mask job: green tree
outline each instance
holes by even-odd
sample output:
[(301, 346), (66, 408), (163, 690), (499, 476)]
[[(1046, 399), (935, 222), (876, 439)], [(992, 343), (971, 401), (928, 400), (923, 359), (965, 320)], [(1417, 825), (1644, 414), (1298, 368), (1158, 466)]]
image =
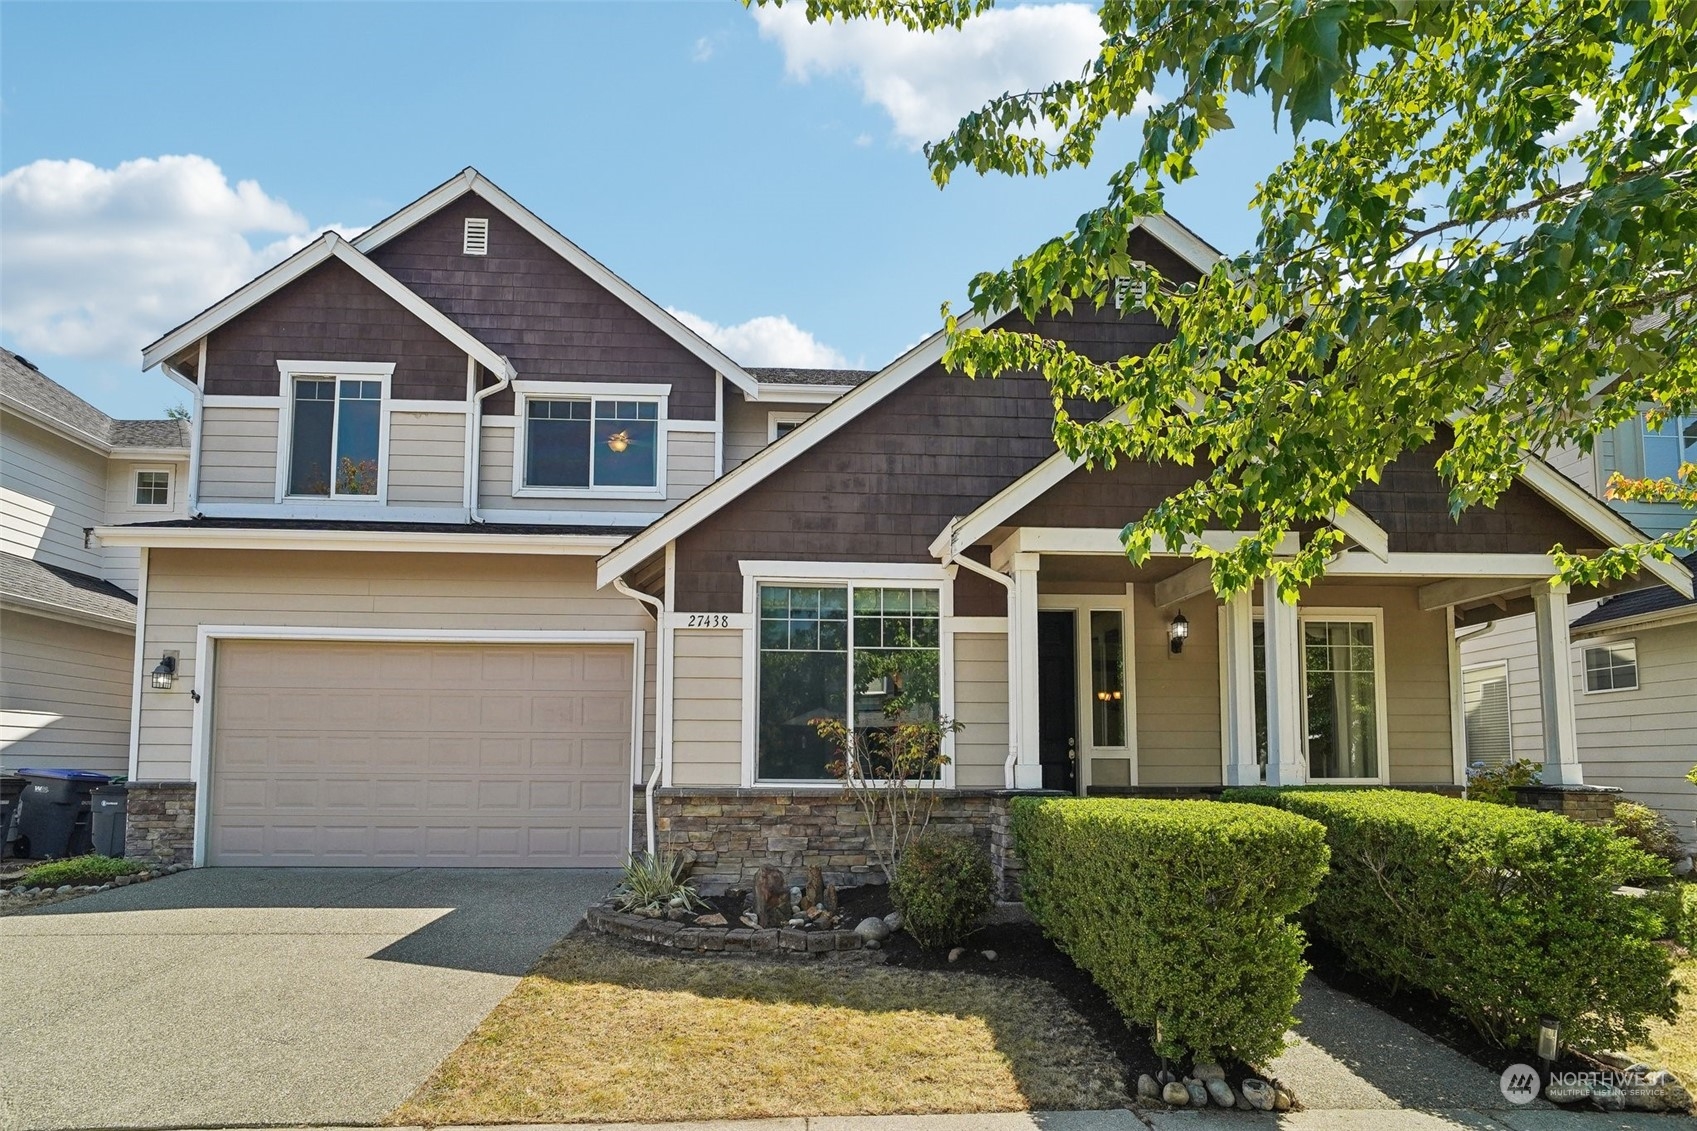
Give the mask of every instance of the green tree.
[[(1212, 562), (1215, 589), (1229, 593), (1270, 572), (1288, 592), (1317, 577), (1343, 537), (1324, 527), (1292, 561), (1274, 561), (1277, 540), (1306, 520), (1324, 519), (1404, 452), (1436, 440), (1453, 510), (1496, 502), (1527, 454), (1573, 444), (1588, 451), (1598, 435), (1650, 405), (1657, 414), (1696, 410), (1697, 197), (1693, 193), (1697, 0), (1212, 0), (1104, 0), (1100, 51), (1080, 77), (994, 99), (925, 151), (940, 187), (959, 171), (1027, 176), (1092, 164), (1101, 130), (1154, 96), (1135, 158), (1108, 173), (1106, 202), (1007, 268), (975, 277), (968, 292), (976, 315), (1018, 309), (1029, 317), (1105, 302), (1116, 276), (1145, 284), (1148, 307), (1174, 329), (1174, 339), (1144, 355), (1097, 364), (1058, 343), (949, 316), (948, 364), (972, 377), (1040, 370), (1058, 398), (1092, 399), (1124, 411), (1094, 423), (1058, 411), (1054, 434), (1062, 451), (1102, 465), (1126, 458), (1210, 463), (1197, 482), (1125, 529), (1127, 552), (1140, 561), (1157, 535), (1174, 545), (1209, 528), (1255, 528), (1255, 536)], [(1196, 174), (1194, 160), (1216, 133), (1234, 128), (1227, 100), (1248, 95), (1262, 127), (1291, 131), (1292, 155), (1265, 172), (1252, 203), (1261, 221), (1255, 243), (1193, 285), (1178, 285), (1128, 257), (1127, 239), (1138, 218), (1163, 212), (1166, 192)], [(810, 19), (866, 16), (929, 31), (964, 25), (993, 0), (805, 0)], [(1697, 521), (1664, 537), (1585, 560), (1556, 550), (1564, 577), (1577, 583), (1630, 574), (1641, 558), (1697, 547)], [(1697, 473), (1686, 467), (1679, 481), (1619, 486), (1697, 505)]]

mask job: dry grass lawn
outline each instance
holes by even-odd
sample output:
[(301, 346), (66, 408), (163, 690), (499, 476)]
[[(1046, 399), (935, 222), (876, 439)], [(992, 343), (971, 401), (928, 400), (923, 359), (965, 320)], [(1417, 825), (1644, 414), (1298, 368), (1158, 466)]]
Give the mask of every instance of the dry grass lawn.
[(1681, 987), (1681, 1013), (1672, 1024), (1655, 1020), (1650, 1021), (1651, 1036), (1649, 1046), (1628, 1050), (1645, 1063), (1673, 1071), (1688, 1089), (1697, 1095), (1697, 957), (1690, 957), (1676, 968), (1676, 979)]
[(891, 969), (848, 962), (777, 963), (744, 959), (663, 957), (579, 933), (556, 946), (389, 1120), (401, 1124), (630, 1121), (1116, 1107), (1128, 1101), (1119, 1063), (1075, 1013), (1044, 983)]

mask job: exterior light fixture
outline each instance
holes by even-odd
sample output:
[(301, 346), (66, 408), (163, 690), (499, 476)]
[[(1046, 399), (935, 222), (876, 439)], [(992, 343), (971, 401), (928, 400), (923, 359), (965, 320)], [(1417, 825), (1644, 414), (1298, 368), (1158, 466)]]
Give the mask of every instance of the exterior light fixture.
[(1552, 1016), (1546, 1015), (1539, 1018), (1537, 1057), (1546, 1064), (1546, 1070), (1557, 1059), (1559, 1052), (1559, 1039), (1560, 1027), (1559, 1020)]
[(154, 689), (161, 690), (168, 690), (173, 686), (177, 671), (178, 658), (176, 653), (166, 652), (158, 663), (151, 671), (151, 684)]
[(622, 453), (629, 447), (630, 441), (628, 430), (622, 430), (610, 435), (607, 439), (607, 446), (613, 453)]
[(1175, 615), (1169, 626), (1169, 640), (1171, 653), (1175, 655), (1182, 653), (1185, 641), (1189, 634), (1189, 623), (1181, 611)]

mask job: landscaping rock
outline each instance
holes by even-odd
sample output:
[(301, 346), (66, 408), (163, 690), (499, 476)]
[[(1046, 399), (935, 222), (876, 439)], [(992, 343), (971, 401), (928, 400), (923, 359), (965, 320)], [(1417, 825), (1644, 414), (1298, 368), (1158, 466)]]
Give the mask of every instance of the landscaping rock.
[(1274, 1089), (1266, 1081), (1250, 1078), (1241, 1083), (1241, 1092), (1253, 1109), (1266, 1112), (1274, 1110), (1275, 1098)]
[(1249, 1112), (1256, 1110), (1253, 1106), (1243, 1094), (1239, 1093), (1236, 1100), (1236, 1110), (1240, 1111)]
[(1551, 1103), (1560, 1104), (1578, 1103), (1590, 1097), (1590, 1085), (1564, 1082), (1557, 1080), (1550, 1083), (1543, 1093), (1543, 1097)]
[(673, 922), (681, 922), (688, 918), (689, 914), (682, 906), (672, 906), (667, 909), (666, 914), (667, 919)]
[(862, 940), (861, 944), (862, 948), (869, 950), (879, 950), (882, 944), (876, 939), (868, 939)]
[(750, 911), (742, 914), (740, 921), (744, 926), (753, 929), (759, 929), (759, 923), (754, 913)]
[(1278, 1112), (1286, 1112), (1291, 1110), (1294, 1105), (1294, 1096), (1286, 1089), (1281, 1086), (1276, 1086), (1274, 1092), (1274, 1110)]
[(727, 921), (723, 915), (718, 913), (710, 913), (696, 918), (696, 926), (701, 927), (723, 927), (728, 925)]
[(955, 963), (966, 953), (965, 948), (957, 946), (951, 949), (948, 954), (948, 962)]
[(1201, 1082), (1188, 1077), (1183, 1083), (1189, 1095), (1191, 1105), (1199, 1107), (1206, 1107), (1209, 1099), (1209, 1091)]
[(1181, 1083), (1175, 1081), (1165, 1085), (1162, 1092), (1162, 1100), (1171, 1106), (1182, 1107), (1189, 1105), (1191, 1095), (1188, 1089)]
[(1199, 1061), (1194, 1065), (1193, 1072), (1194, 1078), (1205, 1083), (1212, 1081), (1225, 1081), (1225, 1074), (1223, 1068), (1215, 1062), (1209, 1061)]
[(1621, 1089), (1609, 1084), (1594, 1084), (1591, 1088), (1591, 1097), (1594, 1104), (1603, 1111), (1612, 1112), (1617, 1112), (1625, 1110), (1626, 1104), (1626, 1096)]
[(1205, 1081), (1206, 1093), (1218, 1107), (1229, 1109), (1235, 1106), (1237, 1097), (1233, 1090), (1223, 1078), (1210, 1078)]
[(884, 922), (891, 932), (895, 932), (902, 929), (904, 920), (901, 911), (892, 911), (883, 917)]
[(882, 941), (890, 937), (891, 931), (882, 918), (874, 917), (866, 917), (855, 927), (855, 934), (860, 937), (863, 942), (870, 941)]
[(71, 885), (65, 884), (67, 885), (62, 885), (56, 889), (56, 894), (68, 894), (73, 890)]
[(996, 951), (989, 949), (987, 949), (980, 952), (983, 958), (988, 961), (996, 961), (998, 956)]
[(806, 924), (807, 920), (801, 917), (790, 918), (786, 922), (786, 926), (790, 928), (801, 928)]
[(1136, 1086), (1137, 1096), (1141, 1099), (1154, 1101), (1161, 1098), (1161, 1087), (1151, 1075), (1144, 1073), (1139, 1076)]

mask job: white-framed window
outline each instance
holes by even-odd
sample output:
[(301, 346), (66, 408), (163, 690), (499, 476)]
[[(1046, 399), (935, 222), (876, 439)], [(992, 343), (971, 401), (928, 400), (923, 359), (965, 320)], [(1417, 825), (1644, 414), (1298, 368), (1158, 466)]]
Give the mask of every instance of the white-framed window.
[(393, 363), (279, 361), (283, 407), (279, 457), (279, 500), (325, 500), (341, 502), (381, 502), (386, 494), (387, 406)]
[[(1300, 661), (1303, 693), (1301, 729), (1309, 782), (1378, 783), (1385, 779), (1384, 761), (1388, 742), (1384, 679), (1382, 613), (1376, 609), (1343, 609), (1307, 608), (1299, 609)], [(1252, 629), (1258, 760), (1265, 769), (1268, 749), (1265, 621), (1258, 611)]]
[(1584, 686), (1587, 694), (1619, 691), (1636, 690), (1639, 685), (1635, 638), (1584, 646), (1583, 652)]
[(1468, 765), (1503, 766), (1513, 759), (1508, 666), (1505, 661), (1496, 661), (1462, 668), (1465, 752)]
[(811, 417), (812, 413), (792, 411), (769, 411), (768, 416), (768, 442), (774, 442), (793, 431)]
[(1697, 463), (1697, 415), (1677, 415), (1667, 417), (1658, 428), (1652, 428), (1648, 415), (1639, 415), (1643, 452), (1643, 469), (1646, 479), (1677, 478), (1679, 467), (1684, 463)]
[[(943, 626), (950, 611), (950, 588), (941, 571), (923, 567), (867, 567), (868, 577), (857, 578), (811, 569), (755, 577), (744, 563), (746, 591), (751, 610), (745, 656), (745, 785), (839, 784), (829, 767), (839, 753), (816, 732), (816, 719), (838, 719), (863, 734), (901, 723), (934, 721), (952, 712), (952, 653)], [(952, 766), (945, 766), (937, 785), (952, 786)], [(945, 754), (953, 747), (945, 735)]]
[(553, 497), (661, 497), (664, 491), (666, 398), (670, 386), (587, 386), (518, 381), (518, 436), (515, 444), (514, 495)]
[(133, 505), (139, 508), (162, 508), (171, 506), (171, 470), (162, 468), (142, 468), (135, 470), (133, 478)]

